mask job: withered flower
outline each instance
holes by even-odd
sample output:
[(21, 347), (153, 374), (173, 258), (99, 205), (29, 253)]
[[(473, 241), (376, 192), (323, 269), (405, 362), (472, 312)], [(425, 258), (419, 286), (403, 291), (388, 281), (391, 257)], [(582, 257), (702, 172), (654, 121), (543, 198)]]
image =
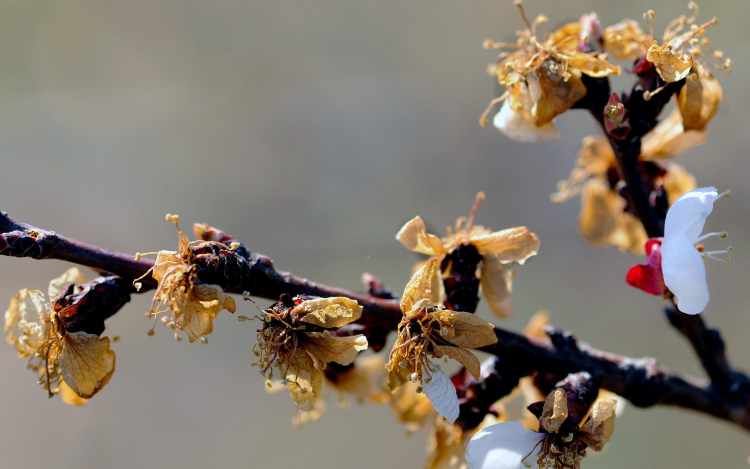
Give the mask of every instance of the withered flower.
[[(641, 254), (648, 238), (639, 220), (626, 209), (626, 199), (619, 194), (619, 184), (620, 178), (614, 153), (606, 137), (587, 136), (582, 140), (582, 147), (577, 156), (577, 163), (569, 179), (558, 184), (558, 191), (550, 196), (553, 203), (562, 203), (579, 194), (581, 195), (581, 210), (579, 214), (578, 227), (579, 234), (589, 243), (600, 246), (615, 245), (625, 252)], [(682, 194), (696, 188), (695, 178), (677, 163), (658, 161), (655, 155), (643, 152), (642, 157), (644, 168), (647, 174), (652, 175), (653, 185), (663, 188), (670, 203), (675, 201)]]
[[(550, 34), (546, 28), (548, 20), (544, 15), (540, 15), (531, 23), (527, 18), (520, 1), (516, 1), (527, 29), (515, 33), (519, 39), (514, 43), (496, 43), (489, 40), (484, 43), (486, 49), (506, 49), (499, 54), (497, 64), (493, 71), (506, 91), (502, 96), (492, 101), (480, 119), (481, 126), (487, 125), (486, 116), (495, 104), (504, 100), (503, 106), (494, 119), (494, 125), (509, 137), (519, 141), (541, 141), (559, 138), (559, 133), (554, 126), (554, 118), (568, 110), (586, 95), (586, 89), (581, 80), (582, 73), (592, 77), (604, 77), (620, 73), (620, 67), (611, 65), (607, 60), (606, 55), (591, 49), (590, 43), (595, 43), (601, 33), (599, 23), (595, 14), (584, 15), (579, 22), (567, 24)], [(537, 36), (537, 29), (544, 27), (544, 36)]]
[[(512, 271), (507, 267), (513, 264), (521, 265), (529, 258), (537, 254), (539, 247), (539, 238), (525, 227), (516, 227), (494, 232), (487, 228), (474, 224), (475, 215), (479, 204), (484, 198), (484, 193), (479, 192), (469, 218), (461, 217), (457, 220), (454, 232), (449, 226), (447, 236), (441, 239), (434, 235), (427, 233), (425, 225), (419, 216), (406, 223), (396, 235), (397, 240), (409, 250), (432, 256), (445, 274), (451, 267), (449, 257), (458, 249), (473, 250), (481, 259), (480, 280), (483, 294), (491, 310), (499, 317), (506, 317), (514, 314), (510, 296)], [(438, 303), (442, 300), (436, 293), (440, 287), (440, 272), (435, 270), (430, 290), (433, 294), (432, 303)]]
[[(136, 254), (137, 260), (143, 255), (156, 254), (157, 258), (154, 266), (148, 273), (159, 283), (152, 304), (147, 316), (154, 317), (154, 325), (158, 315), (172, 310), (172, 317), (162, 321), (175, 331), (175, 336), (179, 341), (178, 331), (184, 331), (191, 343), (199, 339), (205, 341), (204, 336), (211, 333), (213, 329), (213, 320), (221, 310), (225, 309), (232, 313), (236, 312), (236, 304), (233, 298), (224, 292), (220, 285), (205, 283), (198, 277), (198, 268), (193, 262), (197, 252), (208, 251), (213, 247), (228, 251), (238, 246), (229, 246), (213, 241), (198, 241), (190, 242), (179, 226), (179, 216), (167, 214), (166, 219), (177, 227), (179, 239), (179, 251), (164, 251)], [(154, 335), (154, 329), (149, 329), (149, 335)], [(139, 286), (136, 280), (135, 285)]]
[(449, 378), (431, 359), (446, 356), (458, 361), (465, 366), (470, 373), (478, 379), (480, 372), (480, 364), (477, 357), (466, 349), (483, 347), (497, 342), (493, 326), (482, 319), (470, 313), (453, 311), (430, 305), (430, 293), (433, 273), (437, 267), (437, 260), (432, 259), (414, 275), (405, 288), (401, 301), (401, 309), (404, 316), (398, 327), (398, 337), (391, 352), (387, 368), (389, 372), (389, 385), (392, 390), (409, 381), (421, 383), (420, 389), (430, 400), (436, 410), (452, 424), (458, 416), (458, 401), (455, 389)]
[(511, 469), (543, 468), (556, 469), (578, 469), (588, 447), (599, 452), (610, 439), (614, 429), (615, 411), (617, 401), (613, 399), (599, 399), (593, 405), (587, 419), (580, 424), (569, 420), (567, 395), (564, 389), (558, 388), (547, 397), (539, 420), (540, 424), (539, 432), (527, 430), (518, 422), (505, 422), (483, 429), (474, 436), (469, 444), (466, 457), (471, 469), (494, 469), (498, 468)]
[(263, 326), (258, 331), (254, 352), (259, 360), (252, 365), (258, 367), (269, 382), (274, 379), (272, 367), (276, 367), (292, 398), (300, 410), (307, 412), (312, 411), (320, 394), (323, 382), (323, 377), (320, 370), (324, 370), (328, 363), (336, 363), (340, 365), (350, 365), (360, 351), (366, 350), (368, 346), (366, 337), (362, 335), (339, 337), (329, 330), (343, 326), (359, 319), (363, 308), (354, 300), (342, 297), (320, 298), (303, 296), (293, 298), (288, 295), (282, 295), (279, 302), (263, 312)]
[(67, 404), (80, 405), (90, 398), (105, 386), (113, 374), (115, 366), (115, 353), (111, 350), (109, 338), (81, 331), (71, 332), (67, 330), (66, 313), (65, 309), (60, 310), (50, 303), (60, 296), (67, 287), (87, 283), (77, 268), (71, 268), (60, 277), (51, 281), (48, 290), (50, 300), (40, 291), (23, 289), (12, 299), (9, 307), (5, 314), (5, 332), (7, 341), (16, 346), (19, 357), (30, 357), (28, 368), (39, 374), (38, 384), (44, 387), (51, 397), (59, 393)]

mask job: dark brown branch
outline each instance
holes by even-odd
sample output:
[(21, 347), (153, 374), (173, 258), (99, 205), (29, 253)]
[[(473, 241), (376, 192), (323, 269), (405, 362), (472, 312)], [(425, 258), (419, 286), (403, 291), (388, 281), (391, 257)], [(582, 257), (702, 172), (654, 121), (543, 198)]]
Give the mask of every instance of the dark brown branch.
[[(674, 373), (650, 359), (635, 359), (597, 350), (585, 344), (578, 344), (572, 336), (554, 330), (550, 332), (550, 340), (527, 337), (519, 333), (496, 328), (498, 343), (481, 350), (499, 357), (502, 362), (511, 363), (520, 370), (519, 374), (529, 375), (535, 371), (549, 372), (563, 377), (569, 373), (585, 371), (601, 381), (601, 386), (624, 397), (637, 406), (670, 405), (694, 410), (726, 420), (750, 430), (750, 404), (747, 397), (750, 393), (744, 387), (730, 394), (720, 392), (707, 382)], [(0, 211), (0, 254), (16, 257), (31, 257), (37, 259), (59, 259), (121, 275), (128, 281), (143, 274), (152, 266), (152, 262), (145, 260), (135, 261), (125, 254), (108, 251), (60, 236), (55, 233), (16, 222)], [(277, 300), (282, 293), (324, 296), (344, 296), (355, 299), (365, 308), (362, 317), (358, 322), (365, 326), (395, 329), (402, 316), (398, 301), (377, 298), (315, 283), (276, 270), (268, 257), (255, 254), (247, 276), (233, 292), (249, 291), (255, 296)]]

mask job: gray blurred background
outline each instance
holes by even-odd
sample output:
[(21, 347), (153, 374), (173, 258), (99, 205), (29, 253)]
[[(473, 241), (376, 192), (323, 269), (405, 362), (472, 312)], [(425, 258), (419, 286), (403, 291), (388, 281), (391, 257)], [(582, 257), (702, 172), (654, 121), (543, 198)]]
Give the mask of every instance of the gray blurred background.
[[(468, 211), (478, 189), (487, 192), (477, 222), (496, 229), (526, 224), (542, 238), (541, 253), (518, 270), (514, 285), (517, 316), (499, 324), (519, 330), (538, 309), (548, 308), (555, 323), (597, 347), (632, 356), (652, 356), (673, 369), (703, 376), (687, 344), (666, 324), (660, 301), (624, 284), (627, 268), (643, 259), (585, 245), (575, 234), (578, 199), (556, 207), (547, 201), (558, 180), (568, 178), (581, 138), (597, 130), (587, 114), (573, 111), (557, 119), (563, 138), (547, 144), (518, 144), (476, 122), (495, 90), (484, 69), (495, 57), (480, 46), (484, 38), (507, 39), (522, 23), (510, 0), (436, 2), (425, 0), (330, 1), (41, 1), (3, 1), (0, 22), (0, 208), (16, 218), (97, 245), (129, 253), (176, 248), (177, 238), (164, 213), (179, 213), (186, 228), (198, 221), (218, 226), (275, 260), (278, 267), (321, 282), (360, 291), (359, 274), (369, 270), (400, 292), (416, 258), (393, 239), (401, 224), (419, 213), (438, 232)], [(208, 345), (177, 343), (166, 328), (147, 338), (150, 321), (143, 316), (150, 300), (144, 294), (108, 322), (108, 335), (116, 335), (117, 370), (107, 388), (82, 409), (45, 396), (10, 344), (1, 348), (0, 466), (10, 468), (153, 467), (302, 468), (419, 468), (423, 462), (424, 435), (407, 437), (387, 407), (353, 406), (346, 411), (331, 404), (323, 420), (295, 432), (290, 425), (295, 409), (287, 393), (267, 395), (257, 369), (250, 367), (255, 327), (222, 312)], [(728, 231), (735, 250), (732, 265), (708, 263), (711, 300), (704, 319), (722, 329), (734, 364), (750, 370), (750, 316), (745, 305), (750, 263), (749, 109), (749, 1), (701, 2), (703, 20), (720, 17), (708, 37), (735, 62), (735, 71), (720, 78), (725, 98), (704, 145), (678, 159), (704, 184), (734, 191), (731, 199), (718, 203), (706, 229)], [(664, 407), (645, 411), (628, 406), (605, 453), (585, 460), (586, 468), (747, 467), (750, 434), (704, 416)], [(645, 1), (527, 1), (530, 17), (544, 11), (554, 26), (596, 10), (605, 26), (654, 7), (658, 35), (670, 19), (687, 12), (687, 0)], [(21, 287), (42, 289), (68, 266), (60, 262), (0, 258), (0, 298), (5, 305)], [(252, 316), (255, 308), (244, 302), (241, 311)], [(618, 89), (631, 82), (628, 77), (616, 81)]]

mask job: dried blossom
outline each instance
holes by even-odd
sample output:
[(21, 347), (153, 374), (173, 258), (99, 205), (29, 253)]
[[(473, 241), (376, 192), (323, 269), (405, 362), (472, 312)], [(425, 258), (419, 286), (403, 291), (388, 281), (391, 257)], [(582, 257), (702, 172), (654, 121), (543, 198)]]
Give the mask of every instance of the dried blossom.
[[(178, 251), (161, 251), (154, 253), (136, 254), (137, 260), (143, 255), (156, 254), (157, 258), (153, 268), (148, 273), (159, 283), (151, 307), (147, 315), (154, 318), (154, 325), (158, 315), (171, 310), (172, 316), (163, 320), (164, 324), (174, 330), (185, 332), (191, 343), (212, 332), (213, 328), (213, 321), (221, 310), (225, 309), (232, 313), (236, 312), (236, 304), (233, 298), (224, 292), (220, 285), (202, 282), (198, 273), (198, 267), (194, 262), (197, 253), (215, 247), (229, 251), (238, 246), (228, 246), (215, 241), (198, 241), (190, 242), (179, 226), (179, 217), (175, 215), (166, 215), (167, 221), (174, 223), (178, 231), (179, 241)], [(154, 329), (149, 329), (149, 335), (154, 335)], [(179, 339), (178, 331), (174, 336)], [(136, 280), (135, 285), (139, 285)]]
[(13, 298), (5, 315), (5, 332), (7, 341), (16, 346), (20, 357), (30, 357), (28, 368), (39, 374), (38, 382), (51, 396), (59, 393), (67, 404), (80, 405), (104, 387), (112, 376), (115, 366), (115, 353), (111, 350), (109, 338), (81, 331), (72, 331), (67, 327), (72, 323), (68, 317), (72, 312), (51, 303), (69, 288), (87, 283), (77, 268), (71, 268), (60, 277), (51, 281), (48, 290), (49, 300), (38, 290), (22, 290)]
[[(581, 195), (581, 209), (578, 222), (578, 233), (590, 244), (601, 246), (615, 245), (625, 252), (641, 254), (648, 238), (640, 220), (627, 210), (627, 201), (619, 194), (619, 184), (620, 178), (614, 153), (610, 144), (606, 138), (589, 136), (583, 139), (582, 148), (578, 153), (576, 166), (573, 170), (569, 179), (558, 184), (558, 191), (550, 196), (553, 203), (562, 203), (579, 194)], [(669, 202), (673, 202), (684, 193), (695, 188), (695, 179), (681, 166), (675, 163), (657, 160), (653, 155), (645, 153), (642, 156), (644, 172), (653, 174), (652, 181), (655, 191), (664, 191)]]
[(340, 365), (350, 365), (360, 351), (367, 349), (367, 339), (362, 335), (339, 337), (333, 334), (329, 329), (336, 328), (357, 320), (361, 316), (362, 308), (356, 301), (342, 297), (323, 298), (305, 297), (293, 297), (282, 295), (279, 302), (263, 312), (263, 326), (258, 331), (254, 351), (258, 359), (253, 365), (259, 367), (263, 375), (269, 382), (274, 379), (273, 368), (278, 368), (279, 375), (299, 409), (305, 412), (313, 411), (324, 381), (320, 370), (324, 370), (328, 363), (336, 363)]
[[(559, 138), (559, 133), (554, 126), (554, 118), (572, 108), (574, 104), (586, 95), (586, 89), (580, 77), (584, 74), (593, 77), (604, 77), (620, 73), (620, 67), (611, 65), (604, 54), (593, 50), (589, 44), (595, 43), (602, 32), (595, 14), (584, 15), (579, 22), (567, 24), (549, 35), (546, 28), (547, 18), (540, 14), (533, 22), (529, 22), (522, 7), (521, 2), (517, 2), (527, 29), (517, 32), (517, 41), (513, 43), (497, 43), (485, 40), (485, 48), (510, 50), (499, 54), (495, 71), (498, 81), (506, 90), (505, 94), (493, 101), (480, 119), (480, 124), (486, 126), (486, 116), (496, 103), (504, 101), (502, 108), (494, 119), (494, 125), (509, 137), (519, 141), (539, 141)], [(539, 27), (545, 28), (543, 37), (536, 34)]]
[(392, 390), (409, 381), (422, 383), (420, 387), (438, 412), (452, 423), (458, 416), (458, 402), (454, 386), (438, 365), (432, 363), (431, 358), (449, 357), (462, 363), (472, 375), (479, 378), (480, 366), (478, 359), (466, 349), (483, 347), (497, 342), (493, 326), (482, 319), (470, 313), (452, 311), (430, 305), (431, 278), (437, 267), (437, 260), (433, 259), (417, 272), (408, 283), (401, 300), (401, 309), (404, 316), (398, 327), (398, 337), (391, 353), (387, 368), (389, 372), (389, 385)]
[[(481, 257), (482, 264), (480, 274), (482, 292), (491, 310), (499, 317), (506, 317), (512, 315), (513, 309), (510, 297), (511, 289), (511, 272), (507, 266), (514, 264), (522, 265), (528, 258), (537, 254), (539, 247), (539, 238), (525, 227), (516, 227), (494, 232), (487, 228), (473, 223), (478, 205), (484, 198), (484, 194), (479, 192), (469, 219), (462, 217), (457, 220), (454, 232), (449, 226), (447, 236), (441, 239), (434, 235), (427, 233), (424, 223), (419, 216), (406, 223), (395, 237), (409, 250), (428, 255), (439, 262), (444, 274), (450, 269), (450, 265), (443, 266), (447, 257), (462, 247), (472, 247)], [(439, 271), (435, 270), (430, 291), (434, 294), (439, 285)], [(431, 301), (438, 304), (442, 298), (433, 296)]]
[(647, 40), (648, 40), (638, 22), (630, 19), (626, 19), (604, 29), (603, 38), (605, 50), (615, 59), (625, 61), (634, 60), (645, 54), (648, 47)]

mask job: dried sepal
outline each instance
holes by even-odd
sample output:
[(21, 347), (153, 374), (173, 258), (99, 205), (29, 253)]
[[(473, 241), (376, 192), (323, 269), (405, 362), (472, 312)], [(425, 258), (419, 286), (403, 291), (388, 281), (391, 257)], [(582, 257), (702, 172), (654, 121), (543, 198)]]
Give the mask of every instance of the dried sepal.
[(101, 338), (93, 334), (88, 334), (84, 332), (77, 332), (73, 333), (66, 333), (63, 338), (62, 352), (59, 359), (62, 373), (62, 378), (69, 387), (79, 396), (86, 399), (90, 398), (105, 386), (110, 379), (115, 369), (115, 355), (110, 346), (110, 342), (108, 337)]
[(446, 310), (441, 310), (433, 313), (438, 318), (443, 326), (441, 333), (442, 338), (455, 346), (467, 348), (480, 348), (497, 343), (497, 337), (494, 332), (494, 326), (478, 316), (469, 313)]
[(581, 428), (582, 436), (583, 441), (596, 451), (602, 451), (605, 444), (609, 441), (614, 430), (614, 425), (616, 414), (617, 401), (613, 399), (598, 399), (594, 405), (591, 412), (591, 416)]
[(604, 46), (607, 52), (617, 60), (628, 61), (637, 59), (647, 51), (644, 42), (646, 39), (644, 32), (637, 21), (626, 19), (615, 24), (605, 28), (603, 35)]
[(723, 97), (721, 87), (717, 79), (700, 64), (695, 64), (692, 69), (695, 79), (689, 79), (681, 89), (678, 98), (678, 105), (682, 118), (683, 130), (688, 131), (701, 131), (705, 129), (708, 123), (718, 111), (718, 106)]
[(302, 347), (306, 350), (321, 363), (328, 363), (333, 362), (343, 365), (348, 365), (352, 363), (359, 352), (367, 349), (368, 345), (367, 338), (362, 335), (343, 337), (336, 337), (331, 335), (330, 331), (326, 331), (320, 332), (309, 332), (305, 333), (305, 337), (301, 343)]
[(403, 313), (408, 316), (427, 305), (430, 301), (433, 275), (437, 267), (437, 260), (432, 259), (414, 274), (406, 286), (403, 293), (400, 306)]
[(435, 256), (446, 253), (445, 249), (442, 242), (437, 236), (427, 233), (425, 225), (421, 218), (418, 216), (405, 224), (397, 234), (396, 238), (403, 246), (412, 251), (417, 252), (431, 256)]
[(363, 307), (359, 305), (356, 301), (345, 297), (332, 297), (328, 298), (319, 298), (303, 301), (292, 309), (292, 314), (304, 315), (300, 321), (321, 327), (330, 328), (337, 328), (355, 321), (361, 317)]
[(475, 379), (480, 380), (481, 364), (475, 355), (468, 350), (458, 347), (436, 345), (434, 350), (438, 357), (446, 356), (457, 361), (463, 365)]
[(653, 63), (659, 75), (664, 81), (669, 83), (679, 81), (683, 79), (688, 75), (693, 64), (693, 59), (690, 55), (673, 51), (672, 45), (668, 44), (659, 46), (657, 41), (654, 41), (647, 51), (647, 60)]
[(549, 433), (556, 433), (562, 424), (568, 418), (567, 394), (564, 389), (559, 388), (547, 396), (543, 409), (542, 415), (540, 419), (540, 426)]
[(318, 398), (322, 387), (322, 374), (315, 368), (312, 358), (302, 349), (298, 349), (288, 358), (285, 376), (287, 381), (287, 387), (293, 400), (300, 410), (307, 412), (314, 409), (314, 405)]

